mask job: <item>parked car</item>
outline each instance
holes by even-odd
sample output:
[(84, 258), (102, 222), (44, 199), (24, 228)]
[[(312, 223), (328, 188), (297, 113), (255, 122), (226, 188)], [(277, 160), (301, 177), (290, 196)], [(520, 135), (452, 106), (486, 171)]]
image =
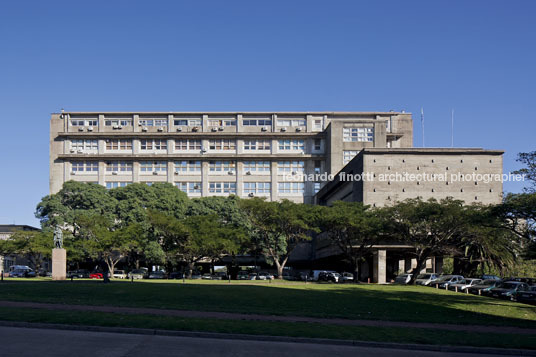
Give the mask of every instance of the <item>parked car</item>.
[(483, 294), (487, 296), (492, 297), (504, 299), (509, 299), (514, 300), (518, 292), (527, 291), (529, 287), (526, 283), (514, 281), (506, 281), (496, 285), (495, 287), (488, 290), (483, 291)]
[(351, 273), (347, 272), (343, 272), (342, 274), (341, 272), (341, 282), (345, 282), (343, 283), (349, 282), (353, 282), (354, 280), (354, 275)]
[(103, 279), (103, 273), (99, 271), (94, 271), (90, 273), (89, 278), (92, 279)]
[(466, 289), (474, 285), (476, 285), (482, 282), (482, 279), (476, 278), (467, 278), (457, 283), (451, 284), (448, 285), (448, 289), (451, 290), (456, 291), (456, 290), (460, 291), (465, 292)]
[(31, 268), (27, 267), (23, 268), (16, 269), (14, 270), (9, 273), (9, 277), (20, 278), (27, 278), (36, 277), (36, 273)]
[(260, 272), (257, 277), (258, 280), (273, 280), (275, 278), (273, 274), (266, 272)]
[(204, 280), (212, 280), (212, 274), (208, 273), (204, 273), (206, 274), (203, 274), (201, 278)]
[(213, 280), (227, 280), (229, 278), (226, 272), (217, 272), (212, 276)]
[(468, 292), (472, 294), (478, 294), (480, 290), (481, 291), (487, 290), (495, 287), (495, 286), (501, 282), (500, 280), (492, 279), (486, 279), (488, 280), (483, 280), (479, 283), (471, 286), (467, 288)]
[(239, 271), (237, 275), (237, 280), (248, 280), (249, 278), (249, 273), (246, 271)]
[(536, 284), (536, 278), (518, 277), (512, 277), (504, 279), (504, 281), (513, 281), (525, 283), (529, 285), (529, 286), (534, 285)]
[(341, 275), (339, 273), (335, 272), (333, 273), (328, 273), (327, 278), (328, 281), (330, 282), (337, 283), (341, 282)]
[(135, 269), (130, 272), (129, 271), (128, 278), (131, 279), (144, 279), (146, 276), (146, 270), (144, 269)]
[(257, 275), (259, 274), (256, 273), (252, 273), (248, 274), (248, 280), (255, 280), (257, 279)]
[(114, 270), (112, 277), (118, 279), (126, 279), (127, 277), (127, 276), (124, 270)]
[(499, 276), (487, 274), (485, 274), (481, 276), (481, 279), (484, 280), (502, 280)]
[(148, 278), (151, 279), (165, 279), (166, 277), (166, 275), (164, 271), (158, 270), (160, 271), (154, 271), (149, 274)]
[(89, 270), (85, 269), (79, 269), (75, 271), (76, 278), (88, 278), (90, 277), (90, 273)]
[(180, 272), (171, 272), (169, 275), (169, 279), (183, 279), (184, 275), (184, 273)]
[(458, 283), (466, 278), (460, 275), (442, 275), (436, 280), (431, 283), (431, 285), (435, 286), (435, 284), (439, 284), (439, 288), (443, 288), (447, 287), (452, 284)]
[(192, 274), (190, 278), (193, 279), (200, 279), (202, 278), (202, 274), (200, 272), (196, 271), (192, 272)]
[(425, 274), (421, 274), (417, 275), (415, 282), (418, 285), (429, 286), (433, 281), (437, 280), (440, 276), (439, 274), (431, 273), (427, 273)]
[(395, 284), (408, 284), (411, 279), (412, 275), (413, 274), (401, 274), (397, 276), (394, 281)]
[(514, 296), (514, 299), (519, 302), (524, 303), (536, 305), (536, 285), (532, 285), (534, 286), (529, 286), (528, 290), (522, 291), (517, 291)]

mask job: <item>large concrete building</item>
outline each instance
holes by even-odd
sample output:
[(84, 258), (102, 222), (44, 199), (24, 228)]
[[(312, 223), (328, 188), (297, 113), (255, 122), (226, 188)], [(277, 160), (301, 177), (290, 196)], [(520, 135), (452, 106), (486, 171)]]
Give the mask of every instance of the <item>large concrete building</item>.
[[(113, 112), (62, 112), (52, 114), (50, 129), (50, 191), (55, 194), (67, 180), (98, 183), (109, 188), (119, 187), (134, 183), (170, 182), (192, 197), (235, 194), (241, 197), (265, 196), (268, 200), (288, 199), (299, 202), (329, 205), (335, 201), (358, 201), (373, 206), (382, 206), (409, 198), (438, 198), (453, 197), (469, 203), (478, 202), (487, 204), (501, 202), (502, 184), (500, 180), (485, 180), (489, 175), (502, 175), (502, 151), (460, 148), (413, 148), (413, 124), (411, 114), (402, 112), (184, 112)], [(412, 268), (411, 248), (394, 242), (387, 242), (377, 247), (364, 265), (362, 278), (381, 283), (389, 280), (393, 275)], [(320, 266), (341, 261), (336, 257), (341, 253), (328, 242), (317, 239), (301, 248), (292, 258), (299, 265)], [(441, 270), (439, 257), (428, 262), (431, 270)]]
[(412, 119), (410, 114), (391, 112), (335, 112), (177, 113), (117, 113), (63, 112), (52, 114), (50, 129), (50, 191), (55, 194), (67, 180), (98, 183), (110, 188), (122, 186), (135, 182), (168, 182), (176, 185), (191, 197), (235, 194), (241, 197), (262, 196), (272, 200), (285, 198), (298, 202), (310, 203), (323, 182), (288, 179), (289, 174), (336, 173), (363, 148), (403, 148), (412, 146)]

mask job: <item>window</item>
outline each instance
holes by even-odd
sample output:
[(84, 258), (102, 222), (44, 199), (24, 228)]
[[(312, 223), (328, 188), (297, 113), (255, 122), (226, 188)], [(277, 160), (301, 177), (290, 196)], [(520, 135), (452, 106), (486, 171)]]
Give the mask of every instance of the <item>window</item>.
[(175, 119), (174, 121), (174, 125), (177, 126), (201, 126), (202, 124), (202, 120), (200, 119)]
[(270, 194), (271, 190), (271, 183), (269, 182), (244, 182), (244, 193), (245, 195), (252, 194)]
[(286, 127), (287, 126), (306, 126), (306, 120), (304, 119), (281, 119), (277, 120), (277, 125)]
[(235, 194), (236, 192), (236, 182), (213, 182), (209, 183), (209, 192), (212, 193), (220, 193)]
[(302, 182), (279, 182), (278, 185), (278, 192), (281, 194), (303, 194), (304, 192), (304, 183)]
[(343, 128), (343, 142), (373, 142), (373, 136), (374, 132), (373, 128)]
[(344, 151), (343, 154), (343, 164), (345, 165), (351, 161), (358, 153), (358, 151)]
[(321, 141), (322, 143), (321, 139), (314, 139), (314, 150), (316, 151), (320, 151), (321, 149)]
[(98, 126), (98, 120), (96, 119), (72, 119), (71, 122), (71, 126)]
[(244, 172), (264, 172), (268, 173), (271, 171), (270, 168), (271, 164), (270, 161), (244, 161)]
[(106, 188), (109, 189), (121, 187), (124, 187), (131, 183), (132, 182), (106, 182)]
[(106, 142), (106, 150), (132, 150), (132, 140), (130, 139), (107, 139)]
[(286, 151), (291, 150), (296, 151), (300, 150), (303, 151), (304, 149), (304, 140), (280, 140), (278, 141), (279, 145), (279, 150), (282, 151)]
[(270, 150), (271, 144), (270, 140), (244, 140), (244, 150), (250, 150), (248, 151), (257, 150)]
[(177, 182), (176, 185), (179, 189), (180, 190), (188, 194), (199, 193), (201, 193), (201, 182)]
[(321, 161), (316, 160), (315, 162), (314, 160), (314, 173), (316, 174), (320, 174), (321, 170)]
[(154, 120), (152, 119), (139, 119), (139, 122), (138, 122), (140, 126), (154, 126)]
[(191, 160), (189, 161), (181, 161), (175, 162), (175, 172), (201, 172), (201, 161), (195, 161)]
[(208, 121), (208, 125), (211, 126), (235, 126), (236, 124), (236, 120), (234, 119), (226, 119), (216, 120), (212, 119)]
[(314, 194), (318, 193), (320, 191), (321, 187), (321, 183), (317, 182), (315, 182), (314, 184), (313, 191), (314, 189)]
[(74, 150), (98, 150), (98, 140), (88, 139), (90, 140), (78, 139), (74, 139), (72, 140), (71, 141), (71, 149)]
[(244, 126), (270, 126), (272, 125), (272, 121), (268, 119), (243, 119), (243, 122), (242, 122)]
[(124, 161), (112, 161), (106, 163), (106, 171), (109, 172), (132, 172), (133, 165), (132, 162)]
[(226, 172), (235, 171), (235, 161), (209, 161), (209, 171), (212, 172)]
[(141, 161), (140, 164), (140, 171), (143, 172), (167, 172), (167, 162), (165, 161)]
[(72, 162), (72, 172), (92, 172), (97, 173), (98, 171), (98, 162), (96, 161), (74, 161), (76, 162)]
[(161, 127), (167, 127), (168, 125), (168, 120), (166, 119), (154, 119), (154, 126)]
[(278, 164), (278, 173), (294, 172), (298, 173), (299, 172), (303, 172), (304, 170), (304, 161), (279, 161)]
[(210, 140), (209, 141), (209, 149), (212, 150), (236, 150), (236, 141), (233, 139), (212, 139)]
[(313, 123), (313, 130), (316, 131), (322, 131), (322, 119), (315, 119)]
[(197, 151), (201, 150), (201, 140), (193, 139), (178, 139), (180, 140), (175, 140), (175, 150), (184, 151), (193, 150)]
[(142, 139), (144, 140), (140, 140), (141, 148), (141, 150), (167, 150), (167, 140), (165, 139), (147, 139), (149, 140)]
[(106, 119), (105, 122), (105, 126), (132, 126), (132, 119), (128, 119), (126, 118), (124, 119)]

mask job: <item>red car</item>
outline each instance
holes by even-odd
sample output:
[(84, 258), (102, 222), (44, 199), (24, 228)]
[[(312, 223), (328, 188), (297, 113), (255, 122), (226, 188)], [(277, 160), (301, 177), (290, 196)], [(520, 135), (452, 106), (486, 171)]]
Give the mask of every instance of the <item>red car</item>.
[(92, 279), (103, 279), (103, 273), (97, 272), (92, 272), (91, 274), (90, 272), (89, 278)]

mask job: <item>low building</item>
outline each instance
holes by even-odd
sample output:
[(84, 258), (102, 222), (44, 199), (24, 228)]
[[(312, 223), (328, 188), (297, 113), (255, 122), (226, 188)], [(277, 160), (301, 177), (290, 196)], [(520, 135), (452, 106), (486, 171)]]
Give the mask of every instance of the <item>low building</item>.
[[(503, 157), (504, 152), (499, 150), (486, 150), (475, 148), (367, 148), (362, 150), (328, 182), (323, 187), (315, 196), (315, 204), (330, 205), (335, 201), (360, 202), (373, 207), (379, 207), (412, 198), (419, 198), (426, 200), (431, 198), (440, 199), (451, 197), (468, 203), (496, 204), (502, 201)], [(416, 266), (415, 259), (411, 258), (413, 247), (395, 242), (385, 242), (373, 247), (373, 252), (363, 265), (361, 279), (381, 283), (387, 282), (400, 272), (407, 272)], [(320, 235), (313, 244), (312, 259), (316, 267), (340, 265), (340, 251)], [(442, 257), (435, 257), (426, 264), (429, 271), (442, 272)]]

